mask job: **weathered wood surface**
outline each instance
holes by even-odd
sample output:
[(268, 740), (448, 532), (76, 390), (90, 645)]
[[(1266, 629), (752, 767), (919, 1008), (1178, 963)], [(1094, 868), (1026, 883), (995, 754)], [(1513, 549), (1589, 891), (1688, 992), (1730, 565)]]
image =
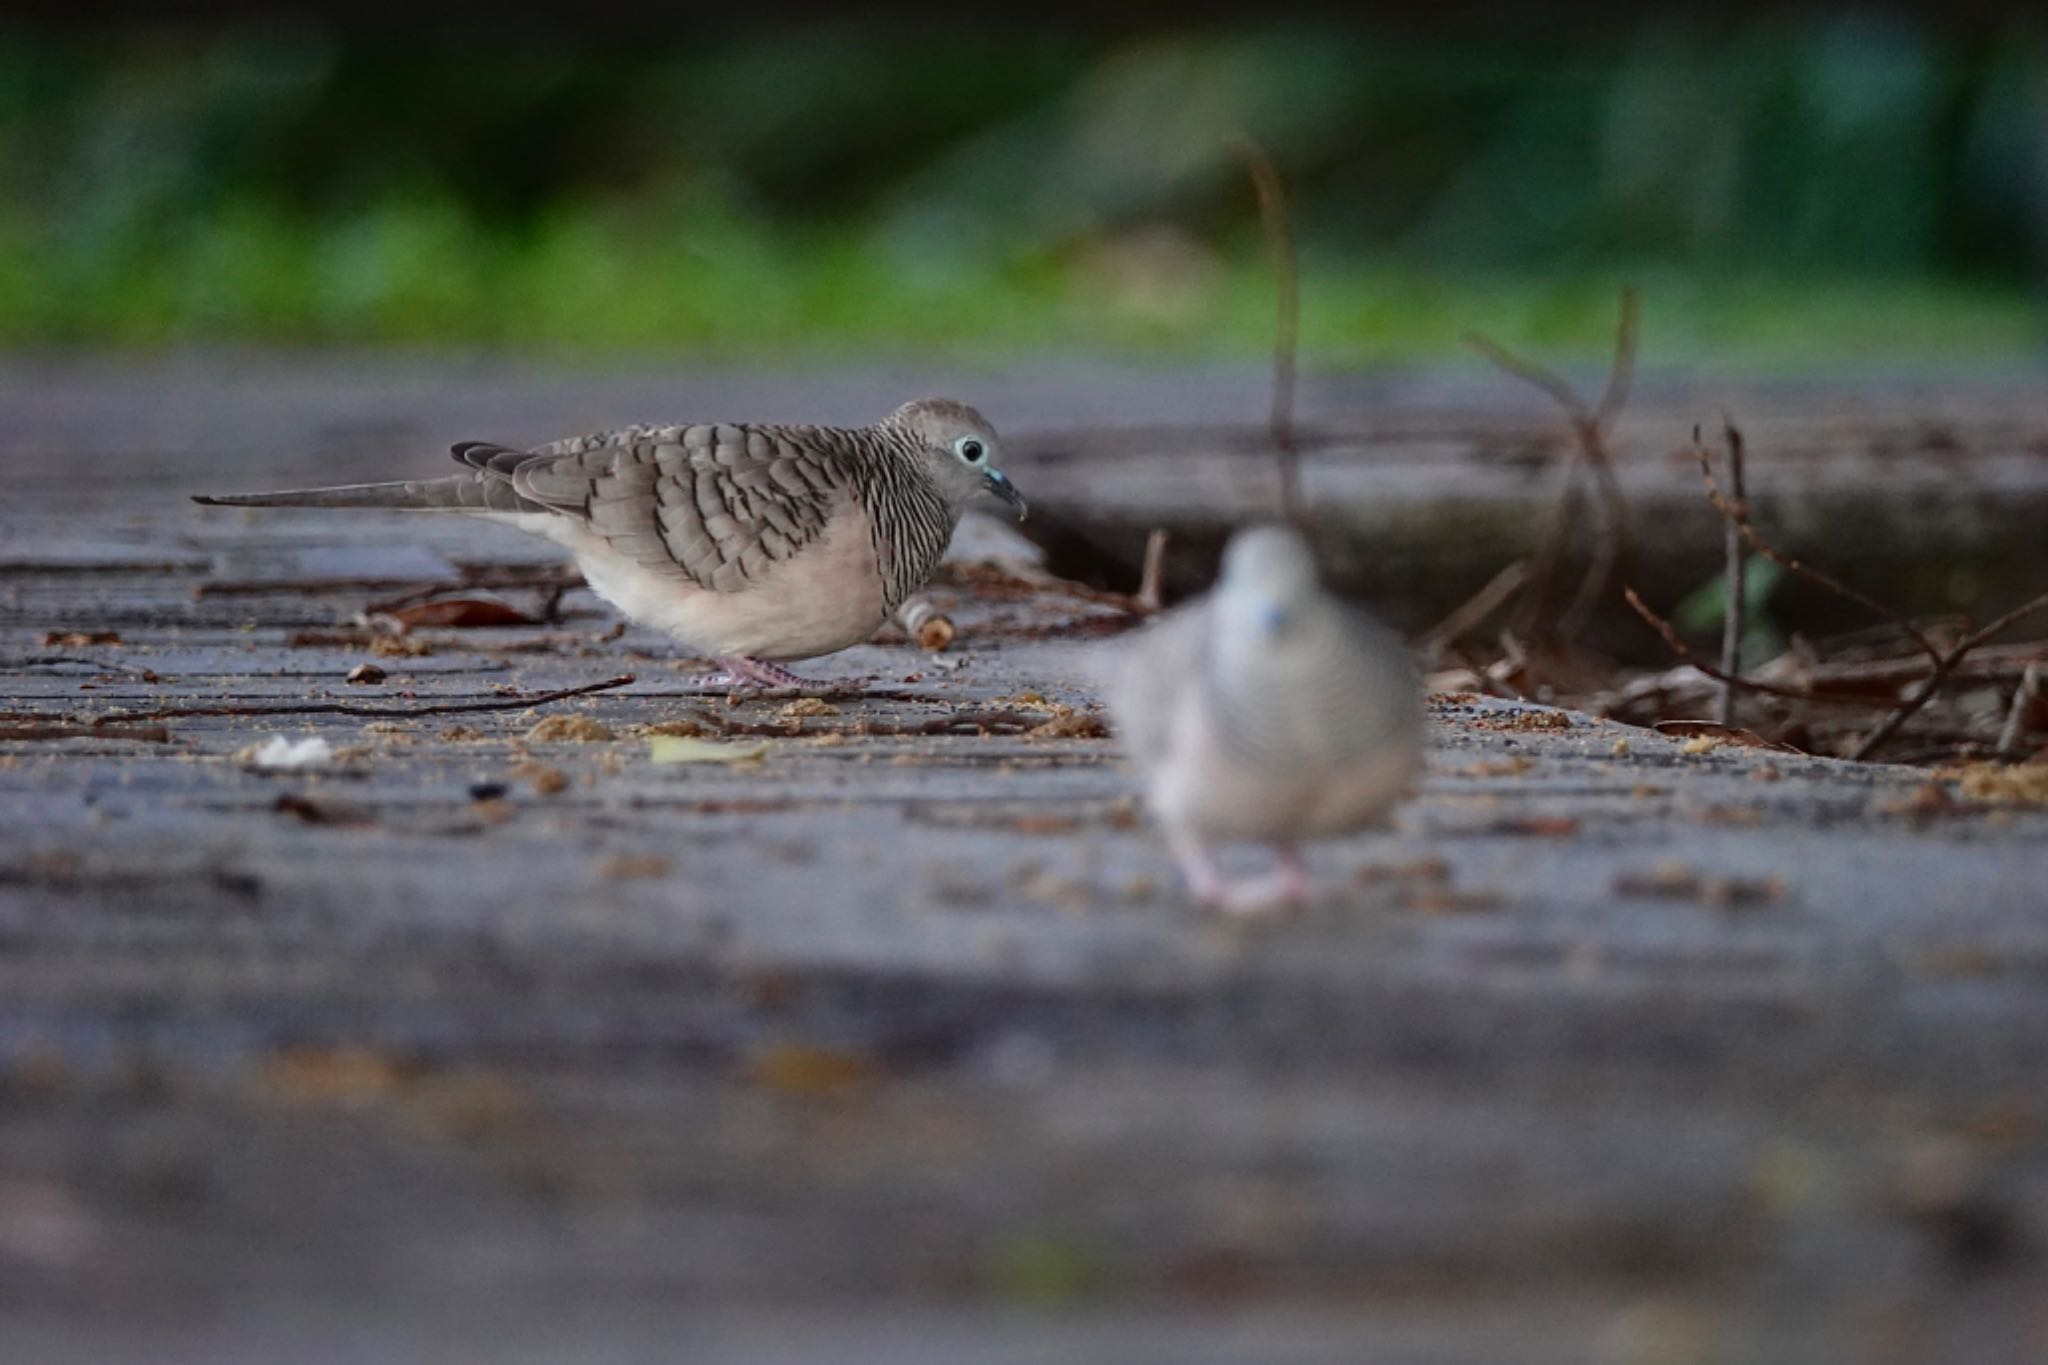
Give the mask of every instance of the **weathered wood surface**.
[[(0, 708), (14, 725), (297, 698), (400, 707), (639, 676), (634, 685), (526, 714), (163, 718), (167, 741), (0, 740), (0, 1321), (17, 1359), (1304, 1360), (2017, 1359), (2042, 1347), (2048, 1207), (2042, 1059), (2048, 1032), (2048, 812), (1926, 798), (1926, 775), (1724, 748), (1698, 754), (1643, 731), (1498, 703), (1441, 699), (1431, 773), (1403, 828), (1319, 851), (1335, 901), (1294, 921), (1237, 931), (1183, 906), (1108, 739), (1034, 736), (773, 738), (753, 763), (655, 764), (640, 728), (700, 709), (772, 722), (776, 705), (692, 698), (671, 649), (573, 593), (550, 627), (423, 631), (429, 654), (373, 657), (364, 646), (303, 643), (401, 586), (550, 556), (517, 534), (455, 521), (203, 511), (183, 493), (430, 467), (434, 447), (464, 436), (538, 437), (729, 399), (747, 413), (858, 417), (920, 385), (877, 374), (827, 388), (761, 379), (651, 383), (279, 369), (162, 378), (9, 368), (0, 539)], [(843, 657), (909, 696), (798, 720), (818, 732), (941, 717), (952, 707), (1091, 706), (1085, 637), (1115, 611), (1073, 599), (953, 590), (962, 639), (942, 661), (894, 644)], [(1014, 426), (1090, 423), (1108, 406), (1090, 380), (986, 378), (989, 409)], [(269, 735), (326, 737), (342, 756), (314, 772), (258, 772), (237, 755)], [(530, 736), (547, 715), (588, 716), (615, 738), (553, 743)], [(366, 660), (389, 671), (382, 685), (342, 681)], [(1050, 466), (1030, 496), (1059, 501)]]

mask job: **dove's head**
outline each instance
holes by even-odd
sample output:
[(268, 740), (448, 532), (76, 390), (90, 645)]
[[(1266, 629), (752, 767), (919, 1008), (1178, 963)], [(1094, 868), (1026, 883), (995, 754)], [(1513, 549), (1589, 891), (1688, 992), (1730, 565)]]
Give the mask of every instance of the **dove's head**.
[(935, 483), (956, 512), (981, 494), (993, 494), (1008, 504), (1022, 521), (1027, 511), (1024, 498), (997, 466), (999, 443), (993, 427), (972, 407), (947, 399), (922, 399), (905, 404), (883, 422), (905, 437), (925, 461)]
[(1225, 620), (1248, 636), (1264, 638), (1279, 634), (1300, 617), (1302, 608), (1315, 600), (1320, 585), (1313, 555), (1305, 539), (1296, 531), (1276, 525), (1261, 525), (1235, 533), (1226, 548), (1216, 598)]

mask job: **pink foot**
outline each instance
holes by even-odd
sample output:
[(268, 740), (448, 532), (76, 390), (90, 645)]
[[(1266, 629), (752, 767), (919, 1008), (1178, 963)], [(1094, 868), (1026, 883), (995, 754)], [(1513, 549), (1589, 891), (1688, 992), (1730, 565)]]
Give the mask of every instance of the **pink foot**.
[(1192, 896), (1202, 905), (1239, 917), (1252, 918), (1299, 906), (1313, 898), (1314, 883), (1296, 848), (1280, 845), (1276, 850), (1278, 866), (1273, 873), (1246, 882), (1233, 882), (1222, 876), (1205, 847), (1193, 840), (1176, 840), (1175, 850)]
[(745, 656), (719, 656), (716, 660), (718, 670), (699, 676), (699, 686), (714, 689), (731, 689), (754, 688), (774, 690), (813, 689), (834, 685), (804, 678), (774, 663)]

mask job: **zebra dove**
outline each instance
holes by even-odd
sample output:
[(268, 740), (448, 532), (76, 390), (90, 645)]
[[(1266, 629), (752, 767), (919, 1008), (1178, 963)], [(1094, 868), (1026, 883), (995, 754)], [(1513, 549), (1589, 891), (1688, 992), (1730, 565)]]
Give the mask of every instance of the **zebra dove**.
[[(1147, 803), (1168, 835), (1194, 896), (1204, 903), (1243, 913), (1307, 899), (1313, 887), (1297, 851), (1297, 841), (1375, 825), (1398, 801), (1420, 769), (1426, 737), (1419, 682), (1399, 639), (1321, 588), (1310, 548), (1294, 531), (1264, 526), (1239, 532), (1227, 546), (1220, 583), (1208, 596), (1168, 614), (1119, 647), (1109, 674), (1108, 700), (1122, 743), (1143, 773)], [(1208, 847), (1223, 841), (1255, 841), (1275, 848), (1278, 871), (1257, 881), (1233, 884), (1219, 874)]]
[(572, 552), (592, 589), (633, 620), (661, 629), (718, 660), (725, 680), (787, 687), (805, 682), (777, 664), (835, 652), (868, 638), (934, 571), (964, 508), (978, 495), (992, 492), (1024, 517), (1025, 500), (996, 466), (997, 434), (975, 409), (946, 399), (911, 401), (868, 427), (695, 424), (630, 427), (524, 449), (467, 441), (452, 448), (465, 472), (441, 478), (198, 498), (204, 504), (252, 507), (371, 508), (460, 512), (514, 525), (554, 540)]

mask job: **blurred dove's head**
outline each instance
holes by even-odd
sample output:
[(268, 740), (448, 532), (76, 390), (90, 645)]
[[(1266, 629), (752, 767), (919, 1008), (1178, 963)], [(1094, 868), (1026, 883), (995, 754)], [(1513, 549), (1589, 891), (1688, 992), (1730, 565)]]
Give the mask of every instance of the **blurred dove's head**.
[(1021, 522), (1026, 514), (1026, 501), (1006, 476), (997, 468), (999, 442), (993, 427), (972, 406), (946, 399), (920, 399), (901, 406), (882, 423), (905, 437), (926, 461), (931, 475), (950, 505), (958, 512), (979, 495), (994, 494), (1010, 506)]
[(1237, 532), (1226, 547), (1216, 599), (1223, 616), (1235, 629), (1261, 637), (1277, 636), (1298, 617), (1299, 609), (1319, 592), (1319, 581), (1313, 555), (1305, 539), (1295, 530), (1275, 525), (1262, 525)]

